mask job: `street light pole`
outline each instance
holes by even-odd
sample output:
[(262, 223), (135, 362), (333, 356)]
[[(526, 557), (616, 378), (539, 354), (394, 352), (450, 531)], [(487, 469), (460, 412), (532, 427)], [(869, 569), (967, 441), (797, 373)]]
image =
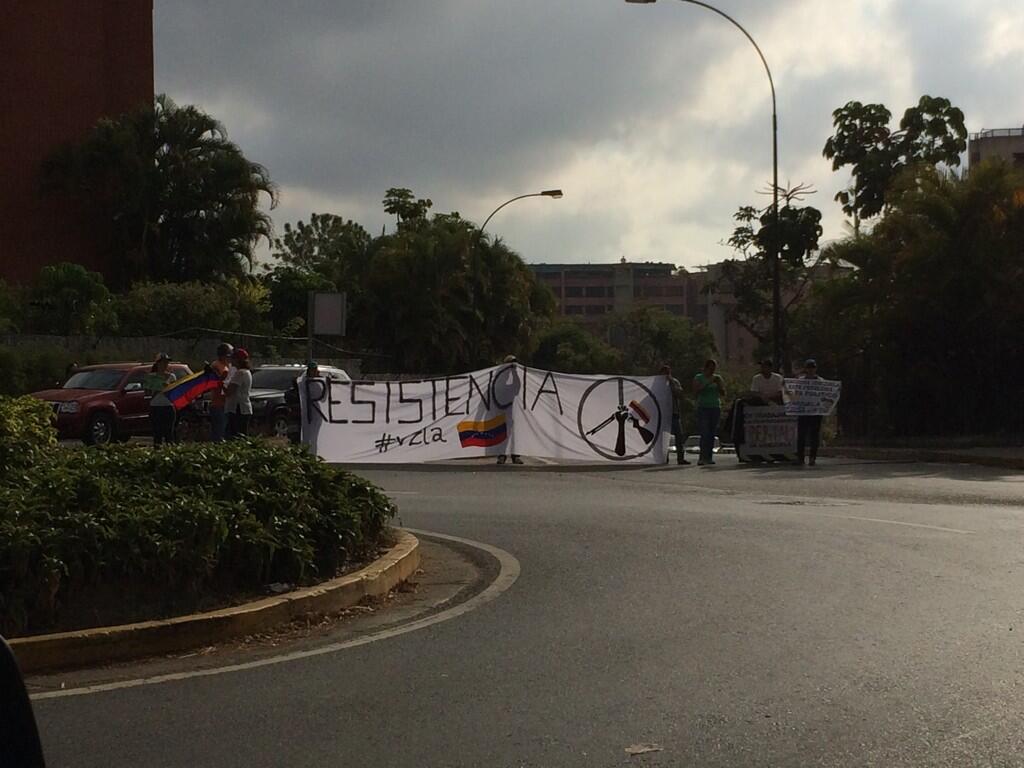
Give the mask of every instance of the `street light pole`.
[[(722, 17), (738, 28), (754, 47), (766, 71), (771, 91), (772, 107), (772, 148), (773, 170), (772, 190), (773, 194), (772, 217), (773, 222), (771, 244), (773, 309), (773, 355), (777, 366), (783, 366), (784, 334), (781, 304), (781, 282), (779, 240), (779, 195), (778, 172), (778, 124), (776, 95), (773, 77), (765, 56), (752, 36), (738, 21), (716, 7), (700, 0), (679, 0), (683, 2), (702, 7)], [(653, 4), (657, 0), (624, 0), (628, 3), (643, 4)]]
[(563, 193), (561, 189), (552, 189), (534, 193), (530, 193), (517, 196), (510, 199), (498, 206), (485, 220), (478, 230), (478, 238), (482, 236), (484, 230), (491, 218), (503, 208), (511, 203), (521, 199), (532, 197), (543, 196), (555, 199), (559, 199), (563, 197)]

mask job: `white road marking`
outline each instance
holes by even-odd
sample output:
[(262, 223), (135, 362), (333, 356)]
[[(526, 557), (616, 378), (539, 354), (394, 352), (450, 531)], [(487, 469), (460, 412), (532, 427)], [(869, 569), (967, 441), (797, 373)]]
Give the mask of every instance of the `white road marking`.
[(817, 512), (811, 509), (787, 508), (787, 511), (809, 514), (821, 517), (862, 521), (908, 527), (918, 528), (965, 535), (974, 535), (976, 531), (965, 530), (925, 524), (902, 521), (829, 513)]
[(404, 625), (314, 649), (284, 654), (274, 657), (220, 667), (147, 677), (33, 694), (30, 698), (35, 701), (91, 694), (237, 672), (332, 653), (386, 639), (428, 627), (457, 617), (475, 609), (493, 600), (511, 587), (520, 575), (520, 562), (509, 552), (487, 544), (459, 537), (409, 528), (405, 528), (412, 533), (459, 543), (486, 551), (498, 560), (500, 567), (499, 576), (481, 592), (465, 602), (439, 613)]

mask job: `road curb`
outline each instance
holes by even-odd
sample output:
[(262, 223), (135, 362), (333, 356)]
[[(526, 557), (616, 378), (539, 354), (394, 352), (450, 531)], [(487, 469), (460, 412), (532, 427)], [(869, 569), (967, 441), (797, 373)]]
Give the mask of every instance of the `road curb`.
[(357, 604), (364, 598), (384, 595), (410, 577), (419, 566), (419, 540), (409, 532), (395, 531), (396, 543), (388, 552), (363, 569), (312, 587), (223, 609), (160, 620), (11, 639), (10, 643), (23, 674), (66, 668), (92, 666), (181, 651), (267, 630), (299, 617), (331, 613)]
[(974, 455), (951, 451), (910, 449), (900, 449), (841, 447), (834, 447), (820, 450), (821, 455), (871, 460), (914, 462), (947, 463), (966, 464), (1018, 470), (1024, 470), (1024, 457), (1006, 457), (986, 455)]

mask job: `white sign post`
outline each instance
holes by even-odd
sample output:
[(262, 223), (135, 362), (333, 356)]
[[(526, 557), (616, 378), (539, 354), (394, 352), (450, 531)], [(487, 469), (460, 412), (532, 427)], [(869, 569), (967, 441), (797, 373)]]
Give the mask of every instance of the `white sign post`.
[(662, 464), (666, 461), (672, 404), (667, 377), (583, 376), (536, 369), (513, 363), (463, 374), (419, 381), (341, 382), (323, 379), (299, 379), (303, 440), (324, 460), (339, 463), (414, 463), (475, 457), (514, 454), (570, 462), (622, 462)]
[(344, 336), (346, 329), (347, 305), (347, 294), (343, 292), (328, 292), (308, 291), (307, 321), (307, 362), (313, 360), (313, 343), (314, 335)]

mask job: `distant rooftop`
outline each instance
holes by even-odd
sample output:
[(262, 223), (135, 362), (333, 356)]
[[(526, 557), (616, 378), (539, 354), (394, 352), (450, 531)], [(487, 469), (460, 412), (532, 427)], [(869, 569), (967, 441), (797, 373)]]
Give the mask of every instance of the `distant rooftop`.
[(1019, 128), (999, 129), (990, 129), (981, 131), (970, 135), (970, 140), (973, 141), (981, 139), (1009, 137), (1019, 137), (1024, 136), (1024, 127)]
[(603, 268), (609, 268), (619, 266), (626, 266), (646, 268), (678, 269), (677, 265), (665, 262), (649, 262), (614, 261), (610, 262), (550, 263), (528, 263), (529, 268), (545, 270), (565, 270)]

